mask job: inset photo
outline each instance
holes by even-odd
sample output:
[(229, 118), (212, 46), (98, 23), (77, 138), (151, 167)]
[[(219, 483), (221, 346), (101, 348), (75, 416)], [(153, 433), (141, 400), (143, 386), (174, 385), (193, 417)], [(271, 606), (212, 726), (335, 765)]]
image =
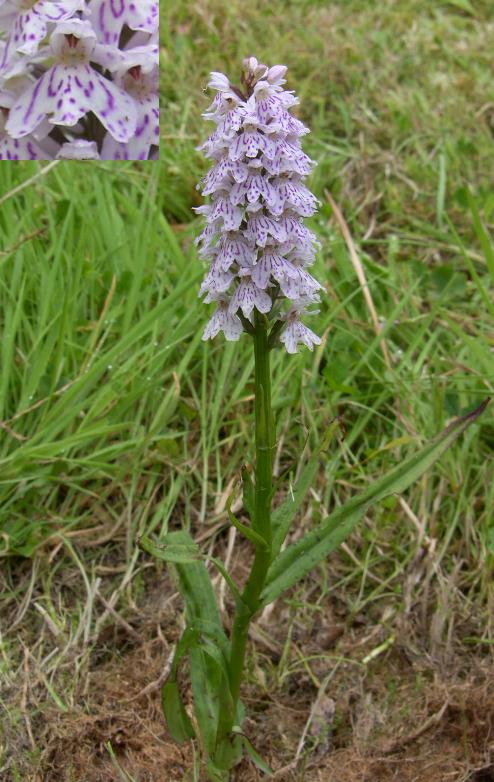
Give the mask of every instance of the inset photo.
[(156, 160), (159, 156), (159, 5), (153, 0), (26, 0), (0, 0), (0, 160), (48, 160), (61, 159), (84, 160)]

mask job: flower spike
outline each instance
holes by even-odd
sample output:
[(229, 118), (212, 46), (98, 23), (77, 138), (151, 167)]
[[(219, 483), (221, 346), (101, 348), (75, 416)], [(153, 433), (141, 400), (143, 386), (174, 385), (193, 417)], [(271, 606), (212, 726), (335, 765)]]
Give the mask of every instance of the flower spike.
[[(253, 320), (255, 309), (278, 322), (274, 332), (289, 353), (297, 352), (298, 343), (311, 348), (321, 340), (301, 322), (301, 316), (308, 314), (306, 303), (318, 302), (322, 285), (307, 271), (314, 261), (318, 243), (316, 237), (304, 224), (304, 219), (315, 214), (319, 202), (303, 183), (315, 164), (301, 149), (300, 138), (310, 131), (289, 110), (299, 102), (292, 92), (284, 90), (286, 66), (276, 65), (269, 68), (250, 56), (244, 62), (240, 88), (232, 85), (225, 74), (212, 71), (208, 87), (217, 91), (213, 102), (203, 117), (216, 123), (216, 129), (199, 148), (213, 165), (201, 182), (202, 194), (211, 198), (209, 203), (194, 210), (205, 217), (206, 227), (196, 241), (200, 257), (209, 262), (209, 268), (198, 295), (206, 295), (206, 302), (217, 301), (217, 308), (204, 332), (203, 339), (213, 338), (221, 330), (229, 341), (237, 340)], [(284, 299), (288, 305), (284, 313), (278, 306)]]

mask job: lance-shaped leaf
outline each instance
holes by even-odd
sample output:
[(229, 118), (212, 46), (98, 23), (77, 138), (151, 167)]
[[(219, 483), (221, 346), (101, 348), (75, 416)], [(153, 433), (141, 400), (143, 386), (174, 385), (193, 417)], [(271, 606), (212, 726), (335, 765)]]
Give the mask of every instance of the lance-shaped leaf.
[(191, 721), (186, 712), (180, 693), (177, 682), (173, 680), (169, 680), (164, 685), (162, 689), (162, 706), (169, 734), (177, 743), (181, 743), (190, 738), (194, 738), (195, 734)]
[(201, 559), (201, 555), (197, 544), (190, 538), (187, 540), (181, 538), (177, 540), (176, 533), (170, 533), (164, 536), (159, 544), (154, 542), (145, 535), (141, 536), (139, 540), (139, 545), (148, 553), (160, 560), (173, 563), (189, 563)]
[(221, 694), (224, 687), (228, 687), (228, 683), (225, 679), (222, 668), (216, 656), (212, 656), (206, 652), (204, 648), (198, 644), (192, 647), (190, 651), (190, 672), (195, 714), (199, 728), (202, 742), (209, 756), (213, 754), (216, 747), (221, 700)]
[(231, 495), (227, 501), (227, 505), (226, 507), (231, 524), (236, 527), (242, 535), (256, 546), (265, 549), (269, 548), (267, 541), (259, 533), (243, 524), (236, 518), (231, 509), (231, 506), (233, 497)]
[(162, 689), (162, 707), (170, 736), (179, 743), (194, 737), (195, 733), (191, 722), (185, 710), (176, 678), (180, 660), (187, 654), (193, 644), (197, 643), (197, 632), (190, 628), (186, 628), (176, 648), (169, 676)]
[(364, 491), (333, 512), (325, 523), (285, 549), (273, 562), (268, 572), (267, 582), (261, 596), (260, 608), (269, 604), (306, 575), (345, 539), (370, 507), (377, 502), (392, 494), (400, 493), (406, 489), (434, 464), (464, 430), (483, 412), (489, 401), (487, 398), (478, 408), (454, 421), (432, 441), (375, 482)]
[[(178, 588), (186, 606), (187, 629), (179, 645), (180, 657), (176, 654), (170, 678), (173, 684), (179, 659), (186, 652), (189, 657), (194, 708), (201, 739), (209, 754), (213, 753), (215, 748), (221, 709), (233, 709), (229, 686), (228, 662), (230, 651), (230, 645), (222, 625), (220, 614), (209, 575), (197, 545), (186, 531), (176, 531), (164, 536), (163, 545), (157, 545), (146, 539), (141, 539), (141, 545), (157, 557), (171, 563), (177, 578)], [(173, 704), (177, 704), (178, 690), (172, 686), (163, 691), (163, 701), (168, 713)], [(172, 719), (173, 728), (179, 737), (188, 731), (187, 724), (182, 725), (183, 712), (176, 720)]]
[(289, 529), (291, 522), (300, 508), (312, 484), (318, 469), (321, 453), (327, 449), (332, 438), (339, 425), (338, 421), (332, 422), (318, 447), (313, 453), (302, 471), (298, 480), (293, 488), (293, 492), (289, 494), (281, 504), (272, 512), (273, 541), (272, 545), (273, 557), (278, 554)]
[(176, 537), (176, 533), (171, 533), (162, 538), (159, 544), (144, 535), (140, 537), (138, 543), (141, 548), (156, 558), (169, 563), (176, 564), (186, 564), (201, 560), (205, 561), (209, 560), (215, 565), (230, 588), (236, 600), (241, 599), (240, 593), (233, 580), (221, 562), (214, 557), (203, 555), (200, 551), (198, 546), (190, 537), (188, 541), (177, 542)]
[(255, 511), (255, 491), (252, 479), (246, 467), (245, 466), (242, 470), (243, 503), (252, 523), (254, 523)]

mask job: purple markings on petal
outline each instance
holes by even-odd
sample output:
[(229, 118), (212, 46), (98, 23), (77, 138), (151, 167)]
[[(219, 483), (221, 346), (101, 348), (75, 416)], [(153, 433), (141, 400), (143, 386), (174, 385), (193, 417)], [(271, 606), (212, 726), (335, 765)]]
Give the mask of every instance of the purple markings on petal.
[(50, 76), (48, 82), (47, 93), (49, 97), (54, 97), (59, 91), (62, 85), (63, 81), (61, 80), (55, 89), (53, 88), (53, 84), (57, 71), (57, 66), (54, 66), (51, 71)]
[(43, 78), (40, 78), (36, 84), (33, 91), (30, 102), (26, 111), (23, 117), (23, 122), (27, 124), (27, 121), (31, 115), (37, 98), (42, 86), (43, 82)]
[(115, 18), (118, 18), (124, 13), (125, 9), (125, 0), (120, 0), (120, 7), (118, 10), (115, 6), (118, 4), (112, 0), (110, 0), (110, 5), (112, 13)]

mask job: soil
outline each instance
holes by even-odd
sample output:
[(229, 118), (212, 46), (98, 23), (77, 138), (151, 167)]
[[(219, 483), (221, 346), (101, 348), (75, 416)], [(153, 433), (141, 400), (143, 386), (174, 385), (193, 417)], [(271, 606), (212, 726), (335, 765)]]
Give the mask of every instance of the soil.
[[(244, 696), (247, 713), (245, 732), (258, 752), (271, 766), (278, 781), (303, 782), (494, 782), (494, 666), (490, 658), (449, 651), (447, 662), (417, 648), (416, 637), (404, 635), (364, 664), (360, 661), (382, 645), (382, 626), (371, 627), (360, 618), (349, 625), (342, 623), (338, 610), (328, 604), (316, 621), (292, 623), (289, 666), (283, 644), (290, 618), (282, 607), (268, 616), (254, 630), (256, 654), (251, 656)], [(178, 618), (173, 605), (158, 613), (151, 603), (130, 626), (130, 635), (118, 624), (107, 626), (75, 698), (78, 707), (65, 714), (54, 706), (43, 709), (43, 721), (33, 723), (37, 740), (43, 747), (36, 774), (25, 779), (34, 782), (173, 782), (192, 778), (193, 758), (190, 745), (178, 746), (168, 737), (161, 713), (159, 694), (164, 665), (179, 634)], [(245, 759), (232, 775), (232, 782), (252, 782), (266, 777)]]

